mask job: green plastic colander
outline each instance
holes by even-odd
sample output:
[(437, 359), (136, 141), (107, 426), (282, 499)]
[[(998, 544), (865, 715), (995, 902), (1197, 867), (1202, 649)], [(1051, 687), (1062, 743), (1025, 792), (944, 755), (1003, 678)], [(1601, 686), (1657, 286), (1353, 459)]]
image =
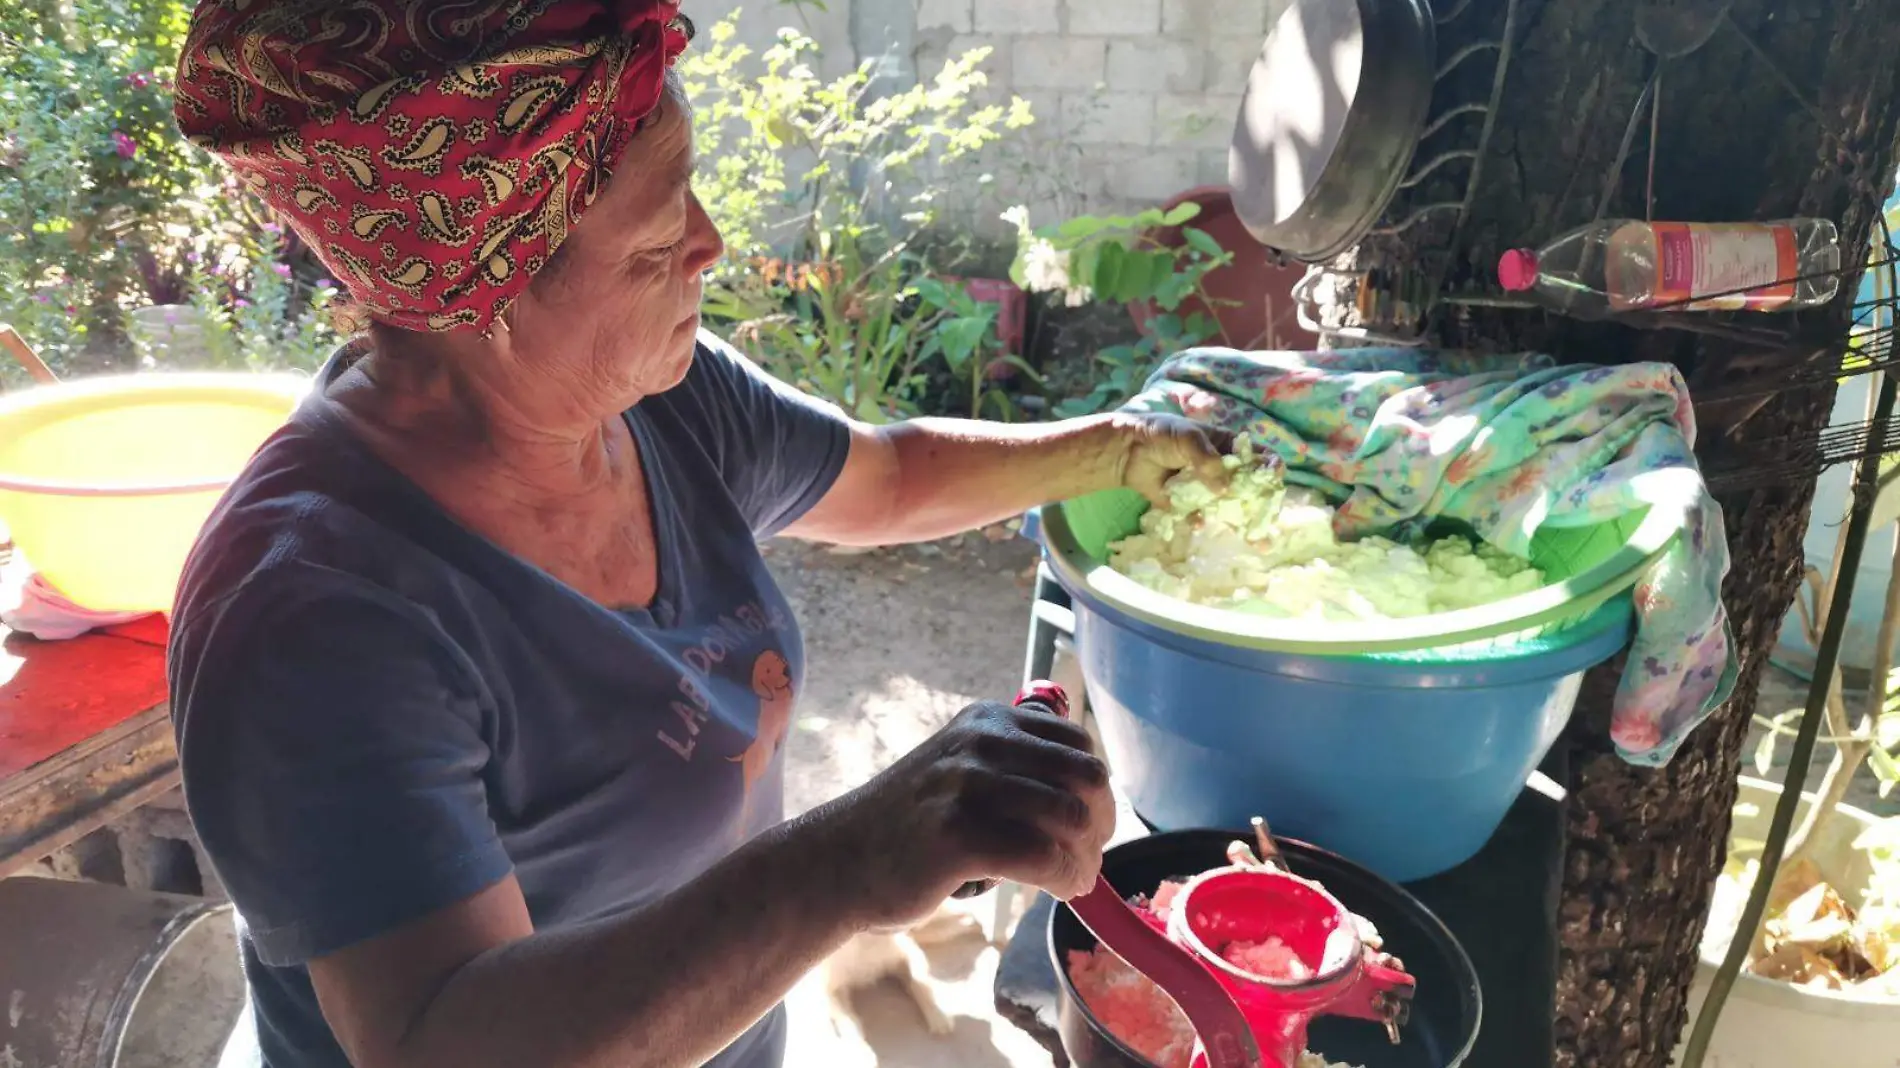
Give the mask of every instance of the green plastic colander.
[(1145, 587), (1107, 566), (1108, 545), (1137, 531), (1139, 518), (1150, 505), (1129, 489), (1105, 491), (1043, 508), (1040, 522), (1046, 555), (1059, 580), (1072, 590), (1083, 589), (1139, 619), (1166, 630), (1244, 648), (1325, 656), (1392, 654), (1392, 658), (1444, 661), (1491, 658), (1508, 646), (1514, 655), (1531, 651), (1525, 647), (1565, 642), (1567, 629), (1589, 621), (1593, 632), (1603, 621), (1600, 610), (1628, 590), (1683, 530), (1701, 487), (1691, 471), (1665, 471), (1643, 476), (1648, 507), (1605, 522), (1569, 528), (1546, 523), (1534, 536), (1529, 559), (1550, 580), (1541, 588), (1500, 601), (1455, 611), (1400, 619), (1338, 621), (1274, 618), (1192, 604)]

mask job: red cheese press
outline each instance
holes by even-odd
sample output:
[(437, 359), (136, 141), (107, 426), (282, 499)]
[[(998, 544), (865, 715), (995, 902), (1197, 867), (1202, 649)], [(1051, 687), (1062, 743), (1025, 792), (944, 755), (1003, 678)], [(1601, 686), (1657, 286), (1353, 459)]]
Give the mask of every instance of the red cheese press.
[[(1164, 911), (1149, 907), (1145, 898), (1132, 905), (1099, 876), (1093, 889), (1067, 904), (1098, 941), (1165, 991), (1183, 1011), (1198, 1035), (1193, 1068), (1295, 1068), (1306, 1046), (1308, 1023), (1320, 1016), (1340, 1016), (1382, 1023), (1395, 1043), (1407, 1017), (1416, 982), (1399, 961), (1366, 942), (1356, 918), (1324, 888), (1285, 869), (1262, 822), (1255, 822), (1259, 858), (1238, 841), (1228, 851), (1232, 866), (1207, 871), (1187, 880)], [(1222, 959), (1221, 950), (1231, 944), (1259, 942), (1276, 937), (1304, 964), (1311, 977), (1294, 980), (1252, 974)], [(1071, 705), (1061, 686), (1035, 681), (1021, 692), (1014, 703), (1069, 718)]]

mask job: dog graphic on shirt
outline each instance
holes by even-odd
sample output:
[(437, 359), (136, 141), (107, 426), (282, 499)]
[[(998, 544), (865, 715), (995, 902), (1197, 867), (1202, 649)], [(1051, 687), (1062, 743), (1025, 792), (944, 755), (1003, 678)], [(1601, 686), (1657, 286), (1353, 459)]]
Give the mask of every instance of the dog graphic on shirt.
[(779, 652), (768, 650), (759, 655), (752, 668), (751, 686), (761, 703), (754, 740), (743, 753), (727, 760), (741, 765), (743, 792), (742, 826), (749, 826), (749, 815), (752, 793), (756, 784), (765, 774), (781, 748), (790, 726), (794, 699), (789, 664)]

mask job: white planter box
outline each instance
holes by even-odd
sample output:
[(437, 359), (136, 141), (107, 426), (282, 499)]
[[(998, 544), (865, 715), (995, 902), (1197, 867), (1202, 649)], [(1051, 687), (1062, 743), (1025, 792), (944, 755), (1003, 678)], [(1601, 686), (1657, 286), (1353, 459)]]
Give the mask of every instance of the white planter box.
[(203, 358), (205, 351), (203, 323), (197, 309), (189, 305), (153, 305), (132, 310), (129, 331), (142, 356), (162, 365), (190, 364)]
[[(1739, 977), (1722, 1011), (1704, 1068), (1893, 1068), (1900, 1063), (1900, 1001), (1859, 998), (1850, 991), (1813, 991), (1744, 972)], [(1842, 805), (1823, 829), (1811, 857), (1840, 894), (1857, 908), (1864, 902), (1869, 864), (1850, 844), (1876, 819), (1865, 811)], [(1780, 791), (1777, 784), (1744, 777), (1730, 839), (1763, 840)], [(1682, 1037), (1686, 1043), (1726, 945), (1726, 939), (1707, 939), (1690, 997), (1690, 1018)], [(1813, 794), (1806, 794), (1802, 811), (1813, 801)]]

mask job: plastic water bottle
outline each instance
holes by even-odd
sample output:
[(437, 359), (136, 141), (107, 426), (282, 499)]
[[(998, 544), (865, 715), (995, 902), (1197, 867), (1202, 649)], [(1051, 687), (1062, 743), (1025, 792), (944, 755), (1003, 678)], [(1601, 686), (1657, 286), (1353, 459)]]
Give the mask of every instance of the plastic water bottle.
[(1783, 311), (1822, 305), (1833, 299), (1840, 285), (1841, 249), (1837, 226), (1827, 219), (1801, 218), (1767, 223), (1720, 224), (1602, 220), (1562, 236), (1540, 250), (1516, 249), (1505, 253), (1499, 263), (1500, 282), (1508, 292), (1532, 292), (1557, 311), (1584, 316), (1648, 309), (1676, 311), (1728, 310)]

